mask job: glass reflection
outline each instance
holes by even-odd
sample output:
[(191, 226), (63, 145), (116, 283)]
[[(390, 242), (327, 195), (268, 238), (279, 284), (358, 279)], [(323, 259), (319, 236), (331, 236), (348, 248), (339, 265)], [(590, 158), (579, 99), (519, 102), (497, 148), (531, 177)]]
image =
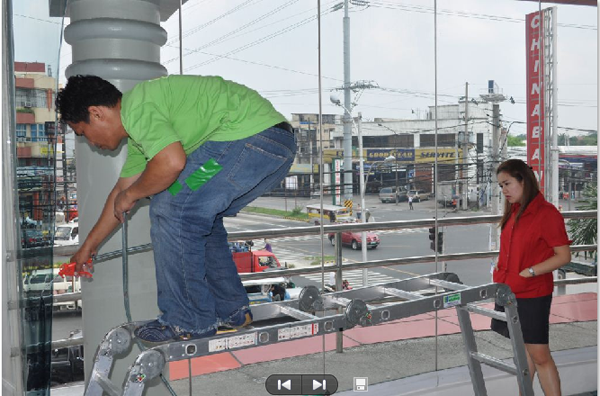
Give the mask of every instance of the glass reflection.
[(58, 66), (62, 19), (49, 17), (49, 2), (29, 0), (13, 3), (14, 58), (9, 61), (14, 62), (16, 124), (13, 138), (16, 143), (16, 192), (18, 205), (19, 243), (19, 282), (22, 292), (22, 313), (24, 382), (27, 391), (48, 394), (51, 382), (52, 357), (51, 352), (54, 280), (57, 272), (53, 270), (53, 245), (55, 222), (56, 162), (57, 144), (62, 143), (61, 132), (56, 130), (56, 115), (54, 109), (54, 100), (58, 82), (59, 64)]

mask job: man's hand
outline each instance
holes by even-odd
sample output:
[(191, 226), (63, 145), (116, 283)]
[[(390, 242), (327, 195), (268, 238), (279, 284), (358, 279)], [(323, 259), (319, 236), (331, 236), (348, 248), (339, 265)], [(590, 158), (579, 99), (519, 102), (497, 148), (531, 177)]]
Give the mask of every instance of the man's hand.
[(79, 276), (79, 273), (84, 270), (88, 272), (93, 272), (93, 265), (90, 260), (97, 252), (95, 248), (90, 248), (84, 243), (76, 253), (71, 257), (70, 262), (75, 264), (75, 276)]
[(114, 215), (119, 221), (121, 223), (125, 222), (124, 213), (128, 213), (134, 207), (137, 202), (137, 199), (131, 199), (128, 193), (128, 190), (123, 190), (116, 196), (114, 204)]

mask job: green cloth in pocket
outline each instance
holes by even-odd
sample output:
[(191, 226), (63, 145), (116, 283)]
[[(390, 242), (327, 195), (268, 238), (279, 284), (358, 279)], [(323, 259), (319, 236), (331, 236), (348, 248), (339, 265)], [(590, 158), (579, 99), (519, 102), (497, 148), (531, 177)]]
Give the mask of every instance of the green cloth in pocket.
[(192, 191), (196, 191), (218, 173), (222, 170), (222, 166), (217, 163), (214, 159), (210, 159), (204, 164), (196, 171), (186, 178), (185, 182)]

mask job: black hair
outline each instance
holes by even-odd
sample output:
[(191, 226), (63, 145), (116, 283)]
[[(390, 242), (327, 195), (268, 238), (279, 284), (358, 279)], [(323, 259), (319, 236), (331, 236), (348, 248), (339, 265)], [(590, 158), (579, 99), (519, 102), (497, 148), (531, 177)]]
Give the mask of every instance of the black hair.
[[(539, 193), (539, 185), (536, 177), (531, 167), (528, 166), (524, 161), (517, 159), (509, 159), (498, 166), (496, 173), (497, 175), (503, 171), (513, 177), (518, 181), (523, 183), (523, 196), (520, 209), (515, 219), (515, 223), (517, 222), (522, 214), (529, 204)], [(508, 200), (505, 200), (504, 214), (500, 222), (500, 227), (502, 230), (510, 217), (512, 205)]]
[(84, 122), (89, 123), (90, 119), (89, 106), (98, 106), (115, 107), (118, 103), (122, 96), (122, 92), (117, 89), (113, 84), (99, 77), (91, 75), (76, 75), (68, 78), (66, 86), (60, 90), (57, 95), (55, 103), (57, 112), (60, 113), (61, 122), (65, 123), (69, 122), (74, 123)]

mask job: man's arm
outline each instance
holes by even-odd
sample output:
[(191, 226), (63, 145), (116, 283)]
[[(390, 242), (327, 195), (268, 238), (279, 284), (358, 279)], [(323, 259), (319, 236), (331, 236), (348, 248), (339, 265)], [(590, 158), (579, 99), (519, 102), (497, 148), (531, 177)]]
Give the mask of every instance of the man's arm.
[(123, 220), (123, 213), (129, 211), (139, 199), (153, 195), (166, 189), (175, 181), (185, 166), (186, 160), (186, 155), (180, 143), (176, 142), (168, 146), (149, 161), (143, 173), (126, 178), (120, 178), (106, 200), (102, 213), (81, 247), (70, 260), (76, 263), (75, 274), (79, 273), (85, 265), (87, 269), (92, 269), (92, 265), (87, 263), (91, 256), (97, 253), (97, 248)]
[(118, 225), (119, 221), (114, 217), (114, 207), (115, 199), (119, 193), (132, 185), (142, 174), (139, 174), (134, 176), (126, 178), (119, 178), (117, 182), (107, 198), (100, 216), (96, 223), (79, 249), (71, 259), (71, 262), (76, 262), (75, 274), (77, 275), (82, 269), (85, 264), (86, 268), (92, 269), (92, 265), (87, 263), (91, 256), (97, 253), (97, 248), (110, 234)]
[(180, 142), (175, 142), (166, 147), (153, 157), (148, 163), (145, 170), (137, 180), (129, 186), (118, 193), (115, 198), (114, 205), (114, 217), (120, 222), (124, 221), (123, 214), (130, 211), (139, 199), (153, 195), (163, 191), (173, 184), (185, 166), (187, 157)]

